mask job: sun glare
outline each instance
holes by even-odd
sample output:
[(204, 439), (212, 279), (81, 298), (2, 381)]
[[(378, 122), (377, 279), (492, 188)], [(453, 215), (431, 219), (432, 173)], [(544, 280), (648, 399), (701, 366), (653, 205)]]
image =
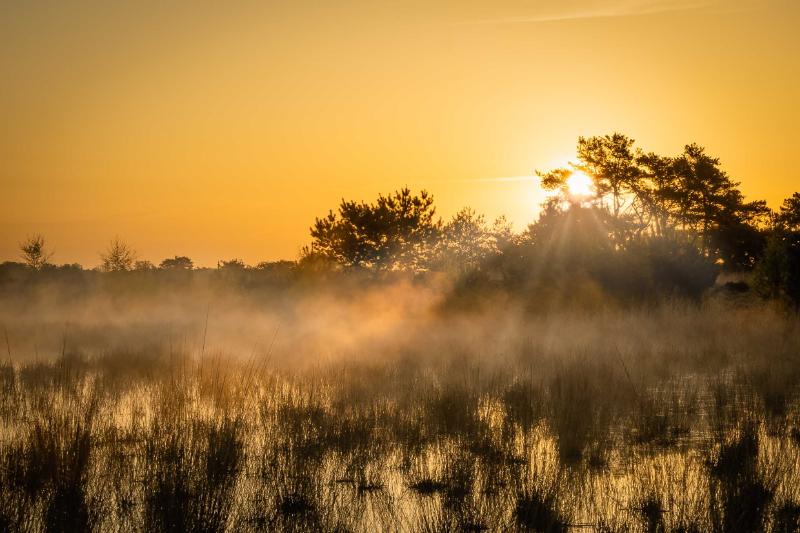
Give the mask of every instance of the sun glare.
[(594, 192), (592, 179), (587, 175), (580, 171), (575, 171), (566, 179), (566, 184), (568, 189), (569, 195), (573, 197), (584, 198), (592, 196)]

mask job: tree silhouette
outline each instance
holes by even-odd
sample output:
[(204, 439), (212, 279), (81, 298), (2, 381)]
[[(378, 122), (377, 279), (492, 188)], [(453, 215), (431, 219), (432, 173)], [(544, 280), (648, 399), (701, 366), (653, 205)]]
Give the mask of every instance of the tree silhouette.
[(644, 153), (640, 152), (637, 157), (637, 162), (642, 173), (642, 178), (637, 190), (637, 195), (647, 216), (648, 226), (654, 236), (676, 238), (676, 216), (682, 204), (682, 190), (676, 169), (675, 158), (662, 156), (654, 153)]
[(552, 190), (560, 188), (567, 194), (566, 181), (574, 171), (582, 172), (591, 178), (594, 184), (595, 198), (601, 207), (608, 210), (615, 222), (609, 226), (614, 233), (618, 244), (622, 245), (631, 231), (639, 233), (649, 225), (646, 219), (646, 191), (643, 181), (644, 173), (637, 159), (639, 153), (633, 148), (634, 140), (620, 133), (614, 133), (609, 135), (577, 138), (577, 163), (570, 163), (571, 169), (561, 168), (542, 173), (538, 171), (543, 188)]
[(120, 272), (132, 270), (136, 257), (135, 251), (128, 245), (117, 237), (110, 242), (107, 252), (101, 254), (102, 265), (102, 269), (107, 272)]
[(172, 258), (166, 258), (160, 263), (159, 268), (167, 270), (193, 270), (193, 261), (189, 257), (183, 256), (176, 256)]
[(779, 228), (785, 231), (796, 232), (800, 232), (800, 192), (796, 192), (790, 197), (785, 200), (776, 216), (776, 223)]
[(614, 133), (610, 135), (587, 137), (579, 137), (577, 148), (577, 168), (593, 178), (598, 197), (602, 199), (610, 195), (611, 207), (611, 213), (615, 218), (619, 218), (625, 208), (636, 198), (636, 194), (639, 190), (642, 173), (636, 161), (636, 155), (633, 148), (634, 140), (620, 133)]
[(774, 218), (774, 224), (763, 254), (756, 267), (754, 276), (756, 288), (764, 297), (783, 298), (793, 306), (796, 310), (800, 310), (800, 193), (796, 193), (784, 201), (779, 211)]
[(425, 191), (413, 196), (409, 189), (404, 188), (388, 196), (380, 195), (374, 204), (342, 200), (337, 214), (331, 212), (324, 218), (316, 220), (311, 229), (312, 245), (304, 252), (304, 256), (320, 256), (347, 267), (373, 268), (380, 270), (403, 270), (420, 271), (426, 269), (431, 258), (431, 248), (440, 230), (440, 225), (434, 218), (433, 198)]
[(719, 159), (707, 155), (702, 147), (692, 144), (686, 146), (683, 153), (674, 162), (680, 192), (676, 216), (678, 223), (692, 230), (700, 239), (700, 248), (705, 254), (718, 256), (731, 266), (743, 267), (752, 266), (752, 259), (760, 250), (761, 245), (756, 226), (769, 212), (764, 201), (746, 202), (738, 186), (720, 167)]
[(619, 133), (598, 137), (578, 138), (577, 163), (570, 163), (572, 169), (562, 168), (539, 174), (542, 186), (548, 189), (563, 188), (571, 173), (578, 169), (594, 179), (596, 203), (613, 217), (608, 224), (618, 247), (626, 247), (635, 239), (647, 235), (694, 243), (704, 255), (718, 259), (728, 268), (751, 268), (764, 245), (764, 226), (769, 212), (764, 201), (746, 202), (736, 183), (720, 167), (719, 159), (708, 155), (703, 147), (696, 144), (688, 144), (678, 157), (664, 157), (654, 153), (645, 153), (633, 147), (634, 141)]
[(152, 271), (156, 269), (155, 265), (151, 261), (147, 260), (136, 260), (133, 265), (133, 270), (139, 272)]
[(562, 193), (566, 194), (566, 182), (569, 177), (573, 173), (573, 169), (563, 168), (557, 168), (544, 172), (540, 171), (536, 171), (536, 173), (539, 177), (541, 186), (546, 190), (551, 190), (562, 189)]
[(243, 260), (236, 258), (229, 260), (219, 260), (217, 266), (218, 270), (227, 271), (242, 271), (248, 268), (246, 264)]
[(19, 244), (23, 261), (27, 266), (35, 270), (41, 270), (52, 256), (52, 252), (47, 250), (45, 246), (45, 238), (40, 234), (34, 234)]
[(510, 239), (510, 229), (504, 219), (498, 219), (490, 229), (483, 215), (477, 213), (468, 206), (460, 210), (443, 227), (437, 249), (437, 267), (447, 271), (457, 272), (463, 275), (471, 271), (480, 269), (483, 263), (490, 257), (499, 253), (500, 247), (505, 239)]

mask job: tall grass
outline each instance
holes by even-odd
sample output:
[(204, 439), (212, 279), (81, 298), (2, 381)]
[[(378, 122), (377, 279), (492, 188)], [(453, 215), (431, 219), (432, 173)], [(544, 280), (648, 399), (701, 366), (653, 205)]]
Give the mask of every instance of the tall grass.
[[(600, 531), (796, 531), (800, 525), (800, 423), (798, 417), (799, 338), (791, 317), (778, 328), (788, 333), (765, 347), (760, 329), (736, 326), (744, 318), (697, 311), (690, 329), (681, 315), (655, 310), (651, 320), (625, 314), (583, 322), (586, 328), (603, 328), (608, 344), (581, 348), (528, 334), (547, 330), (537, 323), (494, 357), (485, 345), (431, 353), (433, 346), (352, 359), (333, 359), (310, 366), (274, 366), (212, 352), (192, 356), (169, 347), (115, 351), (91, 357), (69, 350), (53, 361), (0, 365), (0, 530), (7, 531), (553, 531), (589, 528)], [(651, 329), (654, 322), (675, 326), (672, 331)], [(674, 331), (692, 332), (677, 340)]]

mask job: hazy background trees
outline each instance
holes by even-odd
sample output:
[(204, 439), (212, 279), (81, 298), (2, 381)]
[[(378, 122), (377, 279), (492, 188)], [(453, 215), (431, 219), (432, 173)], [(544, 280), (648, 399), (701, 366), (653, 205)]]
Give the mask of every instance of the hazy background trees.
[(27, 238), (19, 245), (22, 259), (27, 266), (35, 270), (41, 270), (48, 262), (52, 256), (52, 252), (47, 250), (45, 246), (45, 240), (43, 236), (39, 234), (35, 234)]
[(502, 254), (502, 251), (513, 238), (511, 226), (504, 217), (497, 218), (490, 226), (486, 221), (484, 215), (478, 213), (471, 208), (465, 207), (460, 210), (447, 222), (443, 224), (437, 245), (432, 255), (433, 259), (431, 268), (448, 272), (464, 275), (485, 269), (492, 258)]
[(120, 272), (129, 271), (133, 269), (136, 259), (136, 251), (118, 237), (116, 237), (110, 243), (105, 253), (101, 254), (102, 265), (102, 269), (107, 272)]
[(172, 258), (167, 258), (161, 261), (159, 268), (163, 269), (172, 270), (192, 270), (194, 266), (193, 261), (189, 257), (185, 256), (176, 256)]
[(755, 284), (758, 291), (764, 296), (784, 299), (792, 305), (796, 310), (800, 310), (800, 193), (795, 192), (793, 196), (785, 200), (778, 212), (773, 218), (773, 226), (762, 257), (756, 268), (755, 277)]

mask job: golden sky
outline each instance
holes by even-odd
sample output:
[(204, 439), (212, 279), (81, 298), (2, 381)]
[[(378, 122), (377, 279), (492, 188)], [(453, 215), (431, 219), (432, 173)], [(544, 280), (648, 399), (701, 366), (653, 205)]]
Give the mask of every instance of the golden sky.
[(237, 256), (247, 262), (296, 257), (314, 219), (345, 198), (369, 200), (403, 186), (432, 191), (443, 217), (468, 204), (491, 217), (505, 213), (520, 230), (535, 217), (542, 194), (530, 180), (490, 178), (524, 176), (565, 162), (573, 155), (576, 137), (620, 131), (636, 139), (641, 147), (669, 155), (691, 141), (704, 145), (741, 184), (748, 198), (764, 198), (774, 207), (800, 187), (796, 145), (800, 115), (800, 3), (796, 0), (662, 0), (344, 1), (46, 1), (7, 0), (0, 5), (0, 261), (17, 257), (17, 243), (33, 232), (43, 233), (56, 252), (53, 261), (96, 266), (99, 252), (117, 234), (153, 262), (179, 253), (204, 266)]

